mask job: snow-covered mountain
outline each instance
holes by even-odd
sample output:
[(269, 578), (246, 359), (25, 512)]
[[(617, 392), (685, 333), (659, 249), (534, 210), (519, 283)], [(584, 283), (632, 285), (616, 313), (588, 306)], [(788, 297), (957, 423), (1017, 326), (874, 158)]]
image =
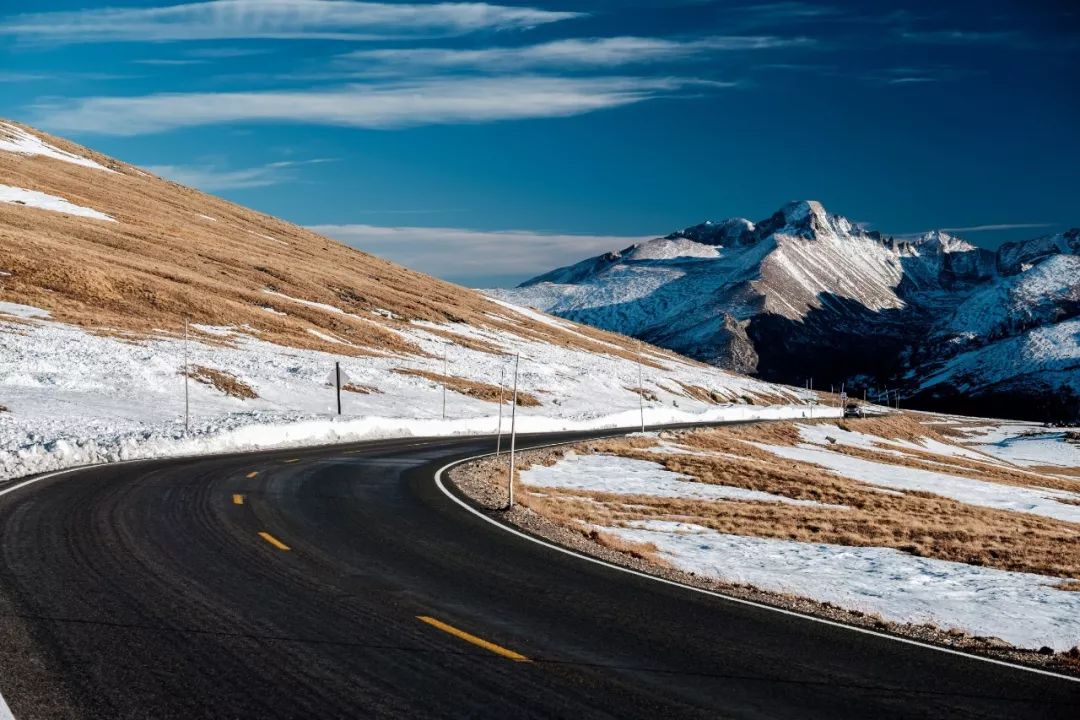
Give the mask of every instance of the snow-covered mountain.
[(704, 223), (541, 275), (512, 290), (491, 290), (495, 296), (609, 330), (625, 333), (723, 367), (797, 385), (813, 377), (817, 386), (846, 383), (855, 390), (895, 388), (918, 404), (1006, 416), (1048, 418), (1080, 416), (1080, 230), (1004, 245), (996, 252), (978, 247), (940, 230), (912, 239), (889, 238), (826, 211), (818, 201), (792, 202), (759, 223), (738, 219)]

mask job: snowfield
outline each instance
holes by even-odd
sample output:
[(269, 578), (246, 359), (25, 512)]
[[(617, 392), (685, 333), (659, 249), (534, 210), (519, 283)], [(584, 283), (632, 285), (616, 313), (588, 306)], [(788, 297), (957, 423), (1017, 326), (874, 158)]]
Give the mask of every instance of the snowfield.
[(837, 508), (842, 506), (820, 504), (813, 501), (794, 499), (781, 495), (728, 486), (696, 482), (691, 477), (667, 470), (657, 463), (604, 454), (590, 454), (582, 456), (568, 456), (549, 466), (535, 466), (520, 473), (521, 482), (532, 487), (565, 489), (631, 495), (709, 500), (735, 500), (784, 503), (796, 505)]
[[(245, 401), (193, 380), (189, 382), (191, 415), (189, 431), (185, 432), (182, 327), (147, 338), (111, 337), (50, 320), (47, 311), (5, 302), (0, 305), (0, 406), (0, 480), (90, 463), (343, 442), (389, 437), (495, 433), (498, 426), (498, 404), (447, 391), (447, 419), (442, 419), (442, 386), (427, 379), (393, 372), (400, 368), (442, 373), (442, 353), (447, 352), (448, 375), (493, 384), (510, 383), (513, 358), (469, 349), (430, 332), (427, 323), (413, 323), (404, 334), (432, 356), (339, 357), (325, 352), (284, 347), (259, 340), (245, 328), (195, 326), (188, 350), (188, 363), (224, 372), (250, 387), (259, 397)], [(451, 323), (436, 328), (462, 337), (486, 341), (521, 351), (520, 389), (538, 396), (541, 406), (518, 408), (518, 431), (534, 432), (635, 426), (640, 420), (637, 395), (628, 389), (637, 385), (637, 364), (621, 357), (597, 354)], [(645, 404), (645, 420), (649, 424), (804, 416), (807, 406), (710, 405), (672, 391), (676, 381), (740, 395), (756, 391), (774, 394), (787, 390), (699, 365), (665, 358), (666, 370), (645, 369), (644, 386), (658, 398)], [(374, 389), (370, 393), (343, 392), (343, 415), (337, 418), (335, 392), (326, 382), (336, 360), (341, 363), (345, 382)], [(509, 430), (509, 406), (504, 409), (504, 430)]]
[(627, 528), (597, 528), (629, 541), (656, 544), (663, 558), (682, 570), (777, 592), (791, 593), (882, 616), (899, 623), (930, 623), (940, 627), (961, 629), (973, 635), (997, 637), (1020, 647), (1065, 650), (1080, 644), (1080, 593), (1058, 590), (1061, 579), (912, 556), (894, 549), (817, 544), (723, 534), (697, 525), (662, 521), (644, 521)]

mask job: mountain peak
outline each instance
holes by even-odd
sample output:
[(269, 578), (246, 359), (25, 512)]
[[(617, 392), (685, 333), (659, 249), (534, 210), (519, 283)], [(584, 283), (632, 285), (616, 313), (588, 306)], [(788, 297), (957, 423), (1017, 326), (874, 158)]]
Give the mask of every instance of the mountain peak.
[(935, 230), (924, 233), (911, 243), (921, 251), (931, 251), (940, 253), (969, 252), (975, 250), (975, 246), (963, 239), (941, 230)]
[(809, 224), (825, 224), (828, 219), (828, 214), (820, 202), (813, 200), (791, 201), (783, 206), (780, 211), (789, 225), (802, 226)]

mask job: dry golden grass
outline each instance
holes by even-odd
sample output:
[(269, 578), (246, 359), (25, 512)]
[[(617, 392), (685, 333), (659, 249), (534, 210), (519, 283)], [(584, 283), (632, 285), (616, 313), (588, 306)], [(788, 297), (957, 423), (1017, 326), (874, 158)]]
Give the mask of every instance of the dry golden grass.
[[(921, 449), (883, 445), (880, 452), (836, 443), (828, 446), (832, 451), (867, 460), (1017, 486), (1049, 488), (1070, 491), (1080, 491), (1077, 483), (1054, 473), (1007, 465), (989, 456), (983, 461), (953, 455), (945, 456)], [(799, 430), (794, 423), (784, 422), (731, 427), (722, 435), (694, 435), (686, 442), (694, 447), (746, 454), (759, 458), (772, 457), (771, 453), (744, 445), (732, 445), (731, 439), (777, 445), (794, 446), (800, 442)], [(835, 436), (841, 439), (843, 430), (916, 443), (925, 437), (949, 444), (956, 444), (953, 440), (940, 434), (930, 426), (923, 425), (909, 415), (902, 413), (885, 417), (850, 420), (819, 420), (813, 424), (838, 426)]]
[(642, 387), (634, 387), (624, 386), (624, 389), (632, 393), (641, 396), (645, 401), (655, 402), (658, 400), (658, 396), (654, 392)]
[(578, 444), (574, 449), (579, 453), (602, 452), (661, 463), (666, 468), (704, 482), (751, 489), (840, 507), (816, 507), (774, 503), (697, 500), (545, 488), (540, 496), (519, 485), (522, 502), (547, 519), (572, 527), (597, 526), (615, 527), (628, 522), (652, 519), (691, 522), (725, 533), (844, 545), (890, 547), (920, 556), (1066, 578), (1080, 584), (1080, 526), (1044, 517), (978, 507), (928, 493), (912, 492), (884, 492), (865, 484), (836, 475), (818, 466), (784, 459), (749, 445), (749, 441), (788, 444), (797, 438), (797, 428), (789, 422), (680, 432), (678, 442), (694, 450), (726, 453), (737, 457), (657, 454), (648, 452), (650, 438), (615, 439)]
[(982, 462), (956, 456), (942, 456), (931, 452), (905, 448), (902, 455), (872, 451), (866, 449), (837, 445), (830, 448), (836, 452), (863, 459), (908, 467), (1021, 487), (1036, 487), (1078, 492), (1080, 488), (1075, 481), (1044, 473), (1036, 473), (1029, 469), (1016, 468), (990, 462)]
[(729, 401), (728, 395), (699, 386), (687, 384), (679, 382), (684, 394), (693, 399), (703, 402), (713, 404), (721, 404)]
[[(1059, 476), (1063, 476), (1080, 479), (1080, 468), (1076, 467), (1070, 467), (1046, 465), (1047, 466), (1028, 466), (1026, 469), (1032, 472)], [(1073, 487), (1077, 487), (1074, 482)]]
[(660, 556), (658, 547), (652, 543), (639, 543), (626, 540), (611, 533), (607, 533), (592, 529), (587, 532), (587, 537), (598, 544), (609, 549), (626, 554), (632, 557), (645, 560), (663, 566), (669, 565)]
[[(498, 403), (502, 397), (503, 402), (510, 402), (512, 398), (512, 391), (497, 385), (469, 380), (464, 378), (415, 369), (402, 368), (393, 370), (399, 374), (420, 377), (445, 386), (454, 392), (485, 401)], [(518, 390), (517, 405), (521, 407), (536, 407), (542, 404), (534, 395)]]
[(258, 396), (254, 389), (227, 372), (203, 366), (196, 365), (188, 369), (187, 376), (203, 384), (209, 385), (229, 396), (241, 399), (256, 399)]
[[(156, 328), (179, 333), (186, 318), (197, 324), (237, 327), (271, 343), (348, 355), (426, 355), (396, 331), (419, 319), (441, 324), (462, 323), (573, 349), (637, 360), (656, 369), (667, 363), (698, 364), (685, 358), (620, 335), (562, 322), (557, 326), (531, 319), (472, 291), (393, 264), (285, 222), (147, 174), (134, 167), (25, 126), (19, 126), (65, 151), (88, 157), (116, 171), (109, 173), (49, 158), (0, 152), (0, 182), (48, 193), (113, 216), (118, 222), (101, 221), (5, 203), (0, 204), (0, 269), (11, 274), (2, 278), (3, 299), (47, 309), (56, 320), (111, 334), (152, 335)], [(493, 353), (506, 351), (497, 345), (438, 329), (431, 331), (466, 347)], [(331, 305), (345, 312), (336, 313), (294, 302), (289, 297)], [(311, 334), (311, 330), (329, 334), (349, 344), (335, 344)]]
[(347, 383), (342, 386), (342, 390), (349, 392), (360, 394), (382, 394), (382, 391), (376, 387), (372, 386), (353, 383)]

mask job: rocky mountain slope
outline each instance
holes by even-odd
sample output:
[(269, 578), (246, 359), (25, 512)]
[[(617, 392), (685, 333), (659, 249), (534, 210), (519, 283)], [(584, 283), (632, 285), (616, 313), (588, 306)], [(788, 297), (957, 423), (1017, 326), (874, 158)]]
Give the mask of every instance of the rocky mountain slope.
[(938, 230), (911, 240), (899, 240), (857, 226), (813, 201), (792, 202), (759, 223), (741, 219), (705, 223), (541, 275), (515, 289), (491, 291), (496, 296), (601, 328), (628, 334), (725, 368), (799, 386), (812, 377), (817, 387), (846, 384), (854, 392), (899, 389), (901, 397), (918, 406), (1000, 416), (1056, 420), (1080, 417), (1080, 230), (1004, 245), (995, 253)]
[[(726, 372), (630, 338), (555, 318), (408, 270), (277, 219), (167, 181), (134, 167), (17, 123), (0, 121), (0, 479), (73, 464), (120, 458), (329, 442), (396, 435), (495, 432), (501, 414), (509, 418), (509, 391), (515, 354), (521, 353), (517, 429), (533, 431), (637, 424), (711, 419), (803, 414), (805, 393)], [(341, 414), (329, 378), (337, 362), (345, 375)]]

